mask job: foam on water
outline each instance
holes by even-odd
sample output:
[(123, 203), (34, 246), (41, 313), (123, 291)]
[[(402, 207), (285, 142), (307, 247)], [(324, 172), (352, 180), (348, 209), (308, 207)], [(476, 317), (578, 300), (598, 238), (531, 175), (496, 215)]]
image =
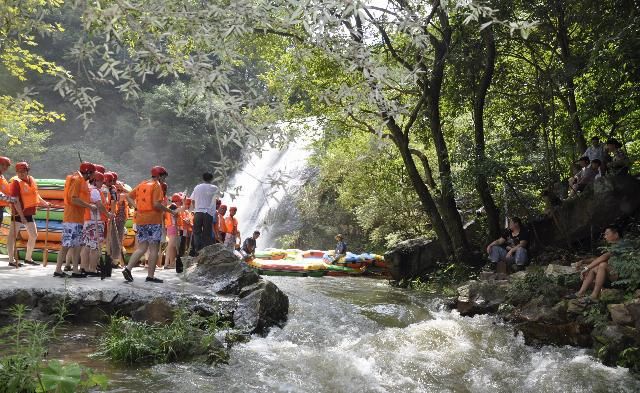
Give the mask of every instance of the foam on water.
[(186, 365), (165, 365), (154, 367), (153, 374), (164, 380), (159, 392), (493, 392), (640, 392), (640, 382), (632, 377), (625, 369), (605, 367), (583, 350), (569, 347), (528, 347), (509, 325), (489, 316), (461, 317), (458, 313), (439, 310), (439, 301), (413, 292), (392, 288), (377, 280), (345, 278), (307, 278), (275, 277), (273, 281), (289, 296), (291, 305), (288, 323), (281, 329), (276, 328), (266, 337), (253, 337), (250, 342), (237, 346), (232, 350), (230, 364), (217, 367)]

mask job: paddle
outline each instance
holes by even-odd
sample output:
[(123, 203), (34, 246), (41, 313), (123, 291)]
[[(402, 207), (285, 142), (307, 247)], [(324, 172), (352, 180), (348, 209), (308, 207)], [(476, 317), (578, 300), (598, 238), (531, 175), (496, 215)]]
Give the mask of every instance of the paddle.
[(46, 208), (45, 233), (46, 233), (45, 237), (44, 252), (43, 250), (42, 267), (46, 267), (48, 263), (48, 242), (49, 232), (48, 234), (49, 226), (50, 208), (48, 204)]

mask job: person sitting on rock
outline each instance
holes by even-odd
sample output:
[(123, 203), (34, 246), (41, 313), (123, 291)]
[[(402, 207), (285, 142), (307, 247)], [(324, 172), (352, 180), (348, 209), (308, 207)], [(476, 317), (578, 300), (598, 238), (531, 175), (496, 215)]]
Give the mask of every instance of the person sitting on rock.
[(582, 176), (576, 185), (575, 190), (577, 192), (583, 192), (586, 186), (594, 182), (600, 176), (600, 172), (601, 162), (599, 159), (595, 159), (590, 162), (589, 166), (585, 167), (583, 170), (583, 174)]
[(584, 156), (579, 159), (576, 163), (579, 164), (582, 170), (572, 177), (569, 181), (569, 196), (575, 196), (579, 192), (583, 191), (586, 185), (594, 181), (595, 177), (600, 172), (596, 171), (594, 172), (590, 164), (590, 161), (588, 157)]
[(630, 162), (626, 154), (622, 149), (622, 144), (618, 140), (611, 138), (606, 143), (606, 148), (607, 152), (611, 154), (609, 158), (610, 161), (607, 167), (608, 173), (610, 175), (625, 175), (629, 173)]
[(494, 268), (497, 269), (498, 263), (502, 262), (511, 265), (515, 263), (516, 270), (520, 270), (524, 268), (528, 262), (528, 258), (527, 249), (529, 241), (529, 232), (523, 225), (521, 219), (517, 217), (513, 217), (509, 219), (509, 226), (504, 232), (501, 237), (488, 245), (486, 250), (490, 260), (494, 264)]
[[(574, 294), (566, 297), (569, 298), (584, 297), (588, 289), (593, 285), (593, 289), (590, 298), (592, 300), (597, 300), (603, 287), (608, 280), (617, 280), (618, 276), (616, 272), (612, 270), (608, 263), (612, 253), (606, 252), (598, 257), (586, 262), (591, 262), (581, 270), (581, 274), (582, 284), (580, 290)], [(622, 231), (615, 225), (610, 225), (605, 228), (603, 237), (609, 245), (617, 243), (622, 240)]]

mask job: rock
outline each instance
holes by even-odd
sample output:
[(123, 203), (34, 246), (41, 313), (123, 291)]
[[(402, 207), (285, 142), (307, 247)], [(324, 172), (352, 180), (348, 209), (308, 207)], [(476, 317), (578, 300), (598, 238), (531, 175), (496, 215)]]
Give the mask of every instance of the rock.
[(457, 309), (461, 315), (467, 316), (471, 316), (479, 314), (484, 314), (497, 311), (501, 303), (505, 301), (507, 293), (508, 281), (471, 281), (457, 289), (458, 293), (458, 300)]
[(532, 247), (558, 246), (566, 247), (567, 243), (574, 243), (582, 240), (591, 239), (593, 235), (598, 233), (602, 227), (621, 217), (632, 215), (640, 209), (640, 180), (630, 176), (607, 176), (598, 179), (587, 187), (579, 196), (566, 200), (555, 212), (554, 217), (547, 217), (530, 222), (529, 226), (532, 231)]
[(289, 303), (288, 298), (276, 285), (266, 279), (261, 281), (248, 287), (243, 288), (239, 295), (238, 306), (234, 313), (233, 320), (236, 328), (246, 332), (264, 334), (269, 327), (275, 325), (280, 325), (285, 321), (287, 316)]
[(163, 299), (157, 298), (150, 302), (141, 306), (131, 313), (131, 318), (136, 321), (141, 322), (146, 322), (151, 324), (158, 323), (166, 323), (171, 321), (173, 317), (173, 307)]
[(640, 289), (637, 289), (634, 293), (634, 297), (637, 299), (640, 299)]
[(400, 243), (394, 248), (385, 254), (385, 261), (392, 278), (397, 281), (422, 277), (430, 273), (435, 270), (438, 261), (446, 258), (439, 243), (436, 241), (424, 238), (405, 240)]
[(608, 304), (607, 308), (610, 314), (612, 320), (615, 324), (622, 325), (633, 325), (633, 319), (631, 315), (624, 304)]
[(260, 276), (247, 265), (230, 250), (220, 244), (215, 244), (204, 248), (199, 253), (199, 255), (190, 262), (185, 275), (187, 281), (203, 286), (207, 286), (214, 292), (221, 294), (229, 294), (238, 295), (243, 287), (249, 286), (256, 283), (260, 280)]
[(526, 345), (571, 345), (584, 347), (588, 347), (592, 346), (591, 327), (588, 325), (575, 322), (570, 322), (562, 324), (551, 324), (536, 322), (523, 322), (525, 323), (516, 324), (515, 328), (523, 333)]
[[(566, 322), (565, 316), (566, 314), (566, 307), (551, 307), (545, 304), (544, 298), (540, 296), (527, 303), (517, 311), (520, 320), (528, 322), (539, 322), (547, 324), (561, 324)], [(558, 303), (563, 305), (563, 302)]]
[(587, 305), (585, 302), (580, 299), (572, 299), (568, 301), (567, 306), (567, 314), (582, 315)]
[(595, 352), (605, 365), (612, 366), (616, 366), (621, 357), (623, 351), (631, 347), (636, 347), (640, 346), (640, 335), (637, 329), (626, 326), (622, 326), (614, 324), (597, 327), (593, 330), (592, 335), (594, 342), (594, 348)]
[(606, 304), (615, 303), (621, 303), (624, 299), (624, 292), (618, 289), (604, 288), (601, 292), (599, 299), (602, 302)]
[(548, 276), (553, 276), (553, 277), (561, 275), (565, 275), (578, 274), (578, 273), (573, 267), (569, 266), (565, 266), (554, 264), (549, 264), (545, 270), (545, 274)]
[(626, 304), (626, 308), (629, 313), (630, 316), (633, 321), (632, 323), (635, 327), (636, 329), (640, 329), (640, 302), (636, 300), (636, 301), (631, 302)]
[(507, 277), (511, 280), (517, 280), (524, 279), (528, 274), (528, 272), (524, 270), (513, 273), (509, 276)]

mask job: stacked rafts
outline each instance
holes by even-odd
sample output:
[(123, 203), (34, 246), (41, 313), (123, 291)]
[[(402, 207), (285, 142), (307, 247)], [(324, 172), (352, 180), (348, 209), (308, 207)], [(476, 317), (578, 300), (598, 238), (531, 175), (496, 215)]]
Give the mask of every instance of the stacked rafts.
[(267, 275), (277, 275), (319, 277), (326, 275), (336, 276), (347, 275), (358, 275), (367, 274), (386, 275), (387, 271), (383, 256), (369, 253), (358, 254), (348, 253), (334, 262), (330, 251), (289, 249), (285, 250), (268, 248), (270, 249), (260, 250), (255, 253), (255, 258), (251, 259), (247, 263), (260, 274)]
[[(62, 230), (62, 221), (64, 213), (64, 185), (65, 181), (60, 179), (37, 179), (38, 191), (42, 198), (51, 204), (51, 208), (39, 207), (34, 218), (38, 232), (37, 239), (33, 255), (33, 261), (42, 262), (45, 258), (50, 262), (56, 262), (59, 249), (61, 248)], [(0, 253), (7, 254), (7, 241), (11, 219), (10, 214), (5, 214), (4, 218), (0, 227)], [(25, 228), (22, 228), (16, 244), (18, 256), (22, 261), (25, 258), (28, 234)], [(127, 233), (124, 240), (123, 244), (128, 254), (130, 254), (135, 241), (135, 234), (132, 228), (133, 222), (129, 219), (126, 224)]]

